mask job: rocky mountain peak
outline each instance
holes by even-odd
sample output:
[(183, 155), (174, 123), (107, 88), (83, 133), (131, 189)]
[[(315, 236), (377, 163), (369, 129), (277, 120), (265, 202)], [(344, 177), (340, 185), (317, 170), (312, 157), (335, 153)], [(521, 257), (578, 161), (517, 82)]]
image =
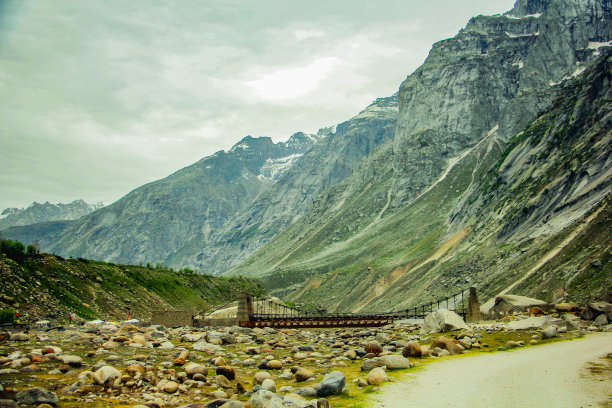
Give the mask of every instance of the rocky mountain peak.
[(517, 0), (512, 10), (505, 14), (509, 15), (518, 16), (516, 17), (523, 16), (532, 15), (536, 14), (543, 13), (546, 8), (553, 2), (558, 2), (558, 0)]
[(24, 208), (6, 208), (0, 214), (0, 231), (15, 226), (22, 226), (44, 222), (62, 220), (72, 220), (77, 219), (105, 206), (102, 202), (98, 202), (90, 204), (81, 199), (77, 199), (69, 203), (62, 203), (54, 204), (47, 201), (43, 203), (34, 202)]

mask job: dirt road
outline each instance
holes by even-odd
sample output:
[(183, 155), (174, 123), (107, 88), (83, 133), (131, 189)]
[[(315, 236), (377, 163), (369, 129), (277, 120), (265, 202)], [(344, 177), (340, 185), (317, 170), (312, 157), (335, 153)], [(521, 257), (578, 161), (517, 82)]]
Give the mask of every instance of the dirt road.
[(370, 406), (392, 408), (413, 407), (426, 408), (430, 407), (441, 408), (447, 407), (460, 408), (508, 408), (553, 407), (557, 408), (600, 407), (612, 407), (612, 370), (610, 359), (601, 358), (612, 352), (612, 333), (589, 334), (585, 338), (544, 345), (527, 347), (510, 351), (451, 359), (434, 363), (412, 374), (408, 374), (400, 381), (384, 386), (381, 392), (372, 397)]

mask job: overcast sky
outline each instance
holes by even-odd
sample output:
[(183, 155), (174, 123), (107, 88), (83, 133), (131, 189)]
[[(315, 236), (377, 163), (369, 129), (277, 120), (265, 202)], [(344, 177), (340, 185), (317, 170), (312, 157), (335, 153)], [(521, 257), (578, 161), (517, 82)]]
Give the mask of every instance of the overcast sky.
[(402, 80), (423, 62), (433, 42), (456, 35), (472, 15), (505, 12), (512, 7), (514, 0), (381, 0), (377, 1), (341, 0), (302, 1), (222, 0), (182, 1), (139, 0), (0, 0), (0, 209), (11, 206), (23, 207), (34, 201), (68, 202), (78, 198), (109, 204), (140, 185), (165, 176), (219, 150), (226, 150), (246, 135), (271, 137), (278, 142), (298, 131), (311, 132), (349, 119), (376, 98), (395, 94)]

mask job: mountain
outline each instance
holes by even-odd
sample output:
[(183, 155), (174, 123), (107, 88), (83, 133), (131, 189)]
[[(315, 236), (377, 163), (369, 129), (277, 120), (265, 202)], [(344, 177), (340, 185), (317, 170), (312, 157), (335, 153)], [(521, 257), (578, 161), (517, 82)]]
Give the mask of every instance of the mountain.
[(68, 256), (85, 257), (115, 262), (134, 263), (160, 262), (179, 268), (187, 267), (210, 273), (219, 273), (237, 264), (262, 247), (277, 234), (304, 214), (317, 195), (346, 178), (360, 161), (381, 145), (392, 140), (398, 113), (397, 95), (378, 99), (353, 118), (332, 128), (323, 128), (315, 136), (297, 132), (287, 142), (275, 144), (268, 138), (247, 137), (226, 152), (218, 152), (168, 177), (137, 189), (113, 204), (82, 219), (69, 223), (42, 224), (6, 230), (4, 236), (28, 243), (38, 241), (43, 250)]
[[(554, 262), (560, 262), (566, 248), (599, 223), (609, 227), (609, 217), (604, 209), (609, 188), (609, 144), (601, 144), (603, 159), (587, 155), (590, 122), (577, 124), (563, 152), (583, 156), (574, 173), (593, 166), (603, 168), (596, 193), (576, 202), (570, 211), (555, 211), (563, 195), (550, 194), (535, 210), (526, 197), (508, 191), (508, 202), (494, 211), (507, 211), (518, 226), (526, 216), (545, 217), (554, 228), (536, 228), (528, 223), (520, 233), (491, 215), (486, 235), (474, 220), (487, 219), (484, 212), (469, 216), (477, 202), (474, 194), (496, 166), (503, 169), (508, 149), (516, 141), (515, 136), (542, 112), (561, 103), (556, 96), (573, 77), (585, 84), (597, 75), (579, 75), (612, 45), (612, 3), (608, 1), (561, 0), (557, 1), (519, 0), (511, 11), (502, 15), (474, 17), (456, 37), (436, 43), (425, 63), (402, 83), (399, 94), (399, 117), (393, 142), (379, 148), (358, 166), (346, 180), (319, 195), (303, 218), (242, 264), (230, 270), (230, 274), (262, 277), (267, 288), (298, 302), (322, 304), (332, 310), (385, 310), (417, 304), (477, 283), (485, 299), (508, 287), (530, 271), (542, 271)], [(575, 290), (569, 285), (547, 291), (531, 282), (538, 274), (533, 273), (514, 289), (525, 294), (535, 294), (553, 301), (571, 295), (578, 299), (589, 295), (589, 290)], [(578, 277), (585, 265), (579, 261), (592, 257), (607, 272), (606, 245), (594, 251), (583, 240), (570, 260)], [(605, 92), (589, 103), (610, 111)], [(584, 287), (599, 295), (606, 289), (587, 279)], [(570, 168), (560, 166), (556, 178), (573, 177)], [(534, 162), (534, 175), (551, 170), (541, 162)], [(600, 140), (609, 137), (608, 119), (603, 120)], [(564, 132), (550, 136), (549, 146), (558, 143)], [(523, 161), (515, 169), (515, 175), (525, 170)], [(548, 278), (559, 282), (559, 272), (555, 271)], [(514, 208), (526, 209), (524, 215), (515, 214)], [(605, 73), (606, 61), (595, 69)], [(519, 181), (509, 180), (499, 189)], [(543, 139), (543, 130), (532, 129)], [(610, 85), (603, 79), (602, 88)], [(539, 264), (542, 258), (550, 263)]]
[[(609, 224), (603, 191), (586, 184), (576, 190), (593, 191), (588, 198), (554, 212), (566, 193), (545, 195), (535, 208), (531, 197), (503, 190), (520, 182), (515, 177), (533, 163), (533, 177), (551, 170), (538, 160), (517, 165), (513, 173), (491, 174), (509, 168), (506, 159), (515, 157), (507, 149), (532, 133), (549, 138), (552, 146), (559, 141), (532, 123), (555, 106), (565, 106), (556, 98), (573, 80), (591, 82), (590, 67), (612, 45), (612, 3), (608, 0), (518, 0), (511, 11), (501, 15), (473, 17), (455, 37), (435, 43), (426, 61), (402, 83), (398, 94), (377, 100), (356, 116), (334, 128), (323, 129), (315, 136), (296, 134), (285, 144), (275, 144), (267, 138), (246, 138), (227, 152), (219, 152), (162, 180), (141, 187), (111, 205), (64, 225), (28, 229), (31, 238), (40, 233), (41, 248), (53, 252), (117, 262), (162, 262), (169, 265), (262, 278), (267, 288), (296, 302), (317, 303), (331, 310), (386, 310), (417, 304), (477, 283), (484, 299), (517, 283), (516, 290), (554, 300), (569, 296), (583, 297), (599, 293), (607, 286), (593, 286), (609, 268), (604, 241), (591, 248), (582, 234), (596, 234)], [(578, 275), (559, 290), (560, 270), (549, 272), (551, 292), (533, 279), (555, 263)], [(586, 121), (576, 128), (562, 152), (581, 152), (592, 122)], [(571, 169), (561, 166), (555, 178), (574, 177)], [(596, 96), (597, 106), (607, 106), (606, 97)], [(581, 275), (591, 260), (597, 269)], [(595, 166), (586, 156), (580, 165)], [(605, 170), (598, 184), (607, 186)], [(548, 227), (531, 225), (545, 220)], [(606, 139), (605, 125), (599, 139)]]
[(56, 204), (52, 204), (48, 202), (41, 204), (34, 202), (26, 208), (7, 208), (0, 213), (0, 231), (16, 226), (22, 226), (51, 221), (64, 220), (72, 220), (77, 219), (98, 209), (104, 206), (102, 202), (90, 204), (81, 199), (65, 204), (60, 203)]
[(21, 318), (31, 322), (41, 319), (57, 319), (67, 323), (67, 315), (72, 311), (82, 318), (91, 319), (124, 320), (130, 310), (132, 317), (148, 321), (153, 311), (173, 309), (202, 311), (213, 305), (227, 303), (228, 299), (236, 299), (240, 293), (246, 292), (258, 295), (264, 294), (260, 284), (248, 279), (221, 278), (198, 274), (188, 270), (175, 271), (167, 268), (112, 264), (84, 259), (66, 259), (48, 254), (24, 254), (8, 251), (8, 255), (0, 251), (0, 271), (3, 277), (3, 285), (0, 297), (0, 308), (14, 308), (19, 310)]
[(179, 265), (217, 273), (224, 271), (244, 260), (265, 245), (280, 232), (291, 225), (306, 212), (316, 197), (324, 191), (340, 182), (350, 175), (357, 165), (380, 146), (393, 139), (398, 112), (397, 94), (387, 98), (379, 98), (353, 118), (336, 126), (335, 130), (323, 139), (296, 161), (270, 189), (261, 193), (257, 198), (234, 217), (228, 217), (218, 228), (205, 231), (197, 235), (168, 258), (167, 263), (171, 265)]
[(167, 257), (187, 242), (194, 236), (216, 230), (226, 219), (234, 217), (241, 212), (259, 195), (273, 184), (299, 156), (303, 154), (321, 138), (323, 134), (313, 135), (296, 133), (285, 142), (275, 143), (268, 137), (245, 137), (228, 151), (220, 151), (161, 180), (150, 183), (133, 191), (114, 203), (68, 224), (56, 236), (48, 235), (39, 239), (42, 250), (68, 256), (83, 257), (123, 263), (164, 263)]

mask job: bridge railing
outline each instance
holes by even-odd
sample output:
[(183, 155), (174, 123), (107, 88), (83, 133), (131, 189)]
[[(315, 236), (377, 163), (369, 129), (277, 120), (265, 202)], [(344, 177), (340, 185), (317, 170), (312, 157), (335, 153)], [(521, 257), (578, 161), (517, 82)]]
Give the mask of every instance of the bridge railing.
[(382, 319), (424, 318), (428, 314), (437, 310), (444, 309), (452, 310), (465, 317), (467, 310), (467, 294), (470, 289), (466, 289), (439, 300), (413, 307), (401, 310), (382, 313), (363, 314), (355, 313), (328, 313), (306, 312), (267, 299), (255, 297), (253, 299), (253, 313), (248, 316), (252, 320), (259, 320), (274, 321), (291, 319), (297, 321), (301, 320), (322, 319), (330, 320), (347, 319), (367, 319), (371, 318)]

